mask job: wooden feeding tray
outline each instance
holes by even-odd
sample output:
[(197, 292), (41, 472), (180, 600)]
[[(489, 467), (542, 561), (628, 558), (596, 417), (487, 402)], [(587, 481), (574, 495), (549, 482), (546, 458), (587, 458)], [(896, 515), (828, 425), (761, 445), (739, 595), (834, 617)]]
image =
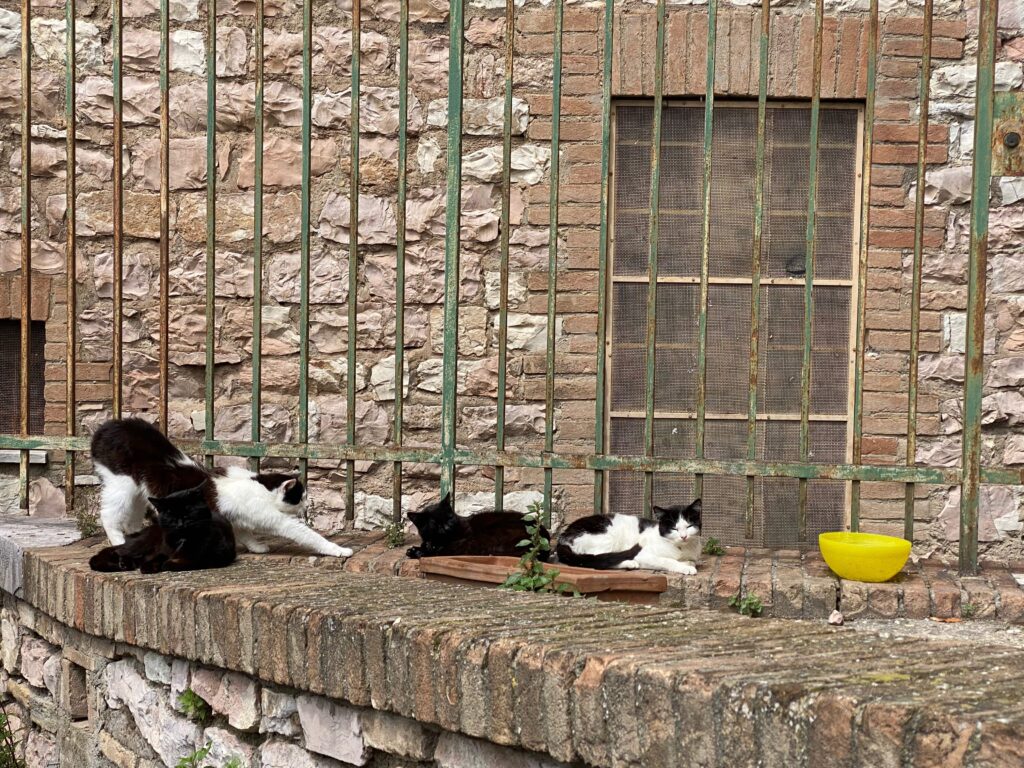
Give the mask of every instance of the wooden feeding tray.
[[(586, 595), (593, 595), (602, 600), (614, 600), (630, 602), (653, 603), (658, 602), (658, 595), (667, 589), (667, 579), (664, 574), (642, 571), (612, 570), (598, 570), (554, 564), (546, 566), (559, 571), (556, 582), (565, 584)], [(503, 583), (510, 574), (518, 570), (519, 559), (514, 557), (488, 556), (439, 556), (419, 559), (420, 572), (428, 578), (451, 582), (471, 582), (495, 585)]]

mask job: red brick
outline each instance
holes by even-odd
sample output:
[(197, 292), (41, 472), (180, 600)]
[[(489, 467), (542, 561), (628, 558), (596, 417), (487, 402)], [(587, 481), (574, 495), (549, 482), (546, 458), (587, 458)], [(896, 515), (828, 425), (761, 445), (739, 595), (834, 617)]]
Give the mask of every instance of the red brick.
[[(873, 136), (874, 142), (899, 143), (911, 143), (917, 145), (919, 134), (919, 127), (916, 123), (911, 125), (899, 123), (883, 123), (875, 121)], [(948, 142), (948, 126), (943, 124), (937, 124), (931, 123), (928, 129), (928, 143), (943, 143)]]
[(843, 16), (840, 31), (839, 59), (837, 69), (836, 98), (855, 98), (858, 69), (858, 51), (863, 25), (859, 18), (852, 16)]
[[(921, 38), (909, 37), (883, 37), (881, 48), (881, 56), (910, 57), (921, 58), (923, 49)], [(945, 38), (934, 38), (932, 42), (931, 51), (933, 59), (960, 59), (963, 55), (963, 45), (962, 41)]]

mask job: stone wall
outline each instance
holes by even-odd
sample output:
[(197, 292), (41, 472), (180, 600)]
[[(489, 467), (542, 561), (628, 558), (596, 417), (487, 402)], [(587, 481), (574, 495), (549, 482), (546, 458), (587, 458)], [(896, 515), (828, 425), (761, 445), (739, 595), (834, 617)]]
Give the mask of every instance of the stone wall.
[[(941, 0), (936, 6), (921, 328), (919, 462), (948, 467), (959, 462), (959, 389), (962, 383), (977, 11), (974, 0)], [(887, 464), (905, 462), (913, 203), (922, 22), (917, 2), (883, 0), (867, 280), (864, 461)], [(588, 453), (594, 444), (603, 3), (590, 0), (566, 6), (564, 33), (555, 450)], [(536, 452), (543, 445), (553, 9), (535, 0), (525, 0), (516, 13), (507, 434), (509, 447)], [(467, 5), (464, 170), (460, 322), (459, 443), (475, 447), (493, 446), (497, 371), (497, 323), (504, 6), (482, 0)], [(329, 443), (345, 440), (350, 72), (350, 4), (317, 5), (314, 16), (310, 439)], [(397, 140), (397, 1), (369, 0), (363, 4), (357, 442), (381, 446), (393, 439), (395, 215)], [(447, 62), (447, 2), (412, 0), (410, 58), (406, 447), (436, 445), (439, 425)], [(253, 4), (219, 4), (217, 71), (217, 269), (215, 435), (219, 439), (248, 439), (250, 433), (254, 78)], [(263, 437), (274, 442), (297, 437), (300, 90), (301, 13), (295, 0), (267, 4), (263, 355)], [(205, 3), (172, 2), (171, 145), (171, 308), (170, 433), (181, 438), (203, 437), (205, 221)], [(79, 424), (85, 433), (109, 415), (111, 348), (111, 53), (109, 4), (79, 2), (78, 164)], [(128, 412), (154, 415), (157, 390), (158, 129), (159, 115), (157, 3), (133, 0), (125, 3), (125, 407)], [(36, 268), (54, 280), (48, 303), (47, 432), (62, 432), (64, 175), (62, 3), (34, 3), (33, 191)], [(1024, 357), (1024, 281), (1017, 256), (1024, 219), (1024, 186), (1008, 177), (993, 183), (985, 462), (1024, 465)], [(0, 303), (18, 278), (18, 12), (12, 0), (0, 4)], [(866, 0), (826, 0), (822, 96), (859, 102), (866, 94)], [(774, 98), (807, 98), (811, 90), (812, 3), (780, 2), (772, 17), (769, 93)], [(642, 97), (653, 95), (654, 6), (632, 0), (617, 3), (613, 95)], [(756, 96), (758, 9), (741, 0), (720, 9), (717, 86), (722, 97)], [(671, 3), (668, 11), (666, 94), (699, 95), (704, 89), (707, 7)], [(1022, 498), (1018, 488), (992, 487), (983, 496), (981, 536), (992, 555), (1019, 556)], [(955, 550), (956, 490), (920, 486), (917, 510), (920, 551)], [(390, 508), (391, 466), (358, 461), (357, 522), (365, 528), (380, 523)], [(1020, 88), (1024, 79), (1024, 21), (1017, 6), (1003, 3), (997, 88)], [(313, 462), (314, 523), (327, 531), (343, 526), (343, 466)], [(865, 529), (901, 532), (903, 488), (894, 484), (866, 483), (862, 492)], [(555, 472), (557, 508), (571, 518), (591, 509), (591, 472)], [(437, 468), (406, 463), (408, 506), (435, 493)], [(485, 499), (494, 473), (488, 468), (463, 468), (459, 488)], [(539, 471), (508, 469), (509, 491), (536, 491)]]

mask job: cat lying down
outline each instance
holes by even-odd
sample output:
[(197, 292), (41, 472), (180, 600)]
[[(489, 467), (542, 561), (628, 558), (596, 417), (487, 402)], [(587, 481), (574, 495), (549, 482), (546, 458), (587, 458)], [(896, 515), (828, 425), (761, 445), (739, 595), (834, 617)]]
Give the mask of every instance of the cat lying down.
[(559, 562), (566, 565), (598, 569), (651, 569), (693, 575), (701, 552), (700, 538), (702, 503), (698, 499), (688, 506), (654, 507), (656, 520), (647, 520), (630, 515), (619, 514), (612, 516), (596, 515), (582, 518), (569, 525), (559, 536), (556, 551)]

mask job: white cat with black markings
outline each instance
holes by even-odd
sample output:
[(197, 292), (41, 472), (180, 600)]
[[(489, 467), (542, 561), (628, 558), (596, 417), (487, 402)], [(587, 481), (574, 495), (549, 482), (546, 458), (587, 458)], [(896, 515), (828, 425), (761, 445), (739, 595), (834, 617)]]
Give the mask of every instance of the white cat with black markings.
[(688, 506), (654, 507), (655, 520), (647, 520), (631, 515), (618, 514), (613, 516), (594, 515), (577, 520), (568, 526), (559, 537), (556, 549), (559, 562), (566, 565), (598, 569), (655, 569), (690, 575), (697, 574), (696, 565), (701, 552), (700, 538), (702, 504), (698, 499)]
[(144, 528), (149, 497), (163, 498), (175, 492), (199, 486), (207, 479), (213, 479), (203, 486), (207, 505), (230, 522), (238, 542), (250, 552), (261, 553), (270, 549), (256, 537), (262, 534), (282, 537), (318, 554), (339, 557), (352, 555), (352, 551), (331, 542), (307, 526), (297, 516), (306, 501), (304, 484), (293, 475), (277, 473), (253, 473), (240, 467), (209, 471), (200, 466), (176, 447), (155, 427), (142, 419), (131, 418), (109, 421), (100, 426), (92, 438), (91, 449), (94, 465), (102, 483), (101, 492), (100, 521), (112, 546), (123, 545), (127, 536)]

